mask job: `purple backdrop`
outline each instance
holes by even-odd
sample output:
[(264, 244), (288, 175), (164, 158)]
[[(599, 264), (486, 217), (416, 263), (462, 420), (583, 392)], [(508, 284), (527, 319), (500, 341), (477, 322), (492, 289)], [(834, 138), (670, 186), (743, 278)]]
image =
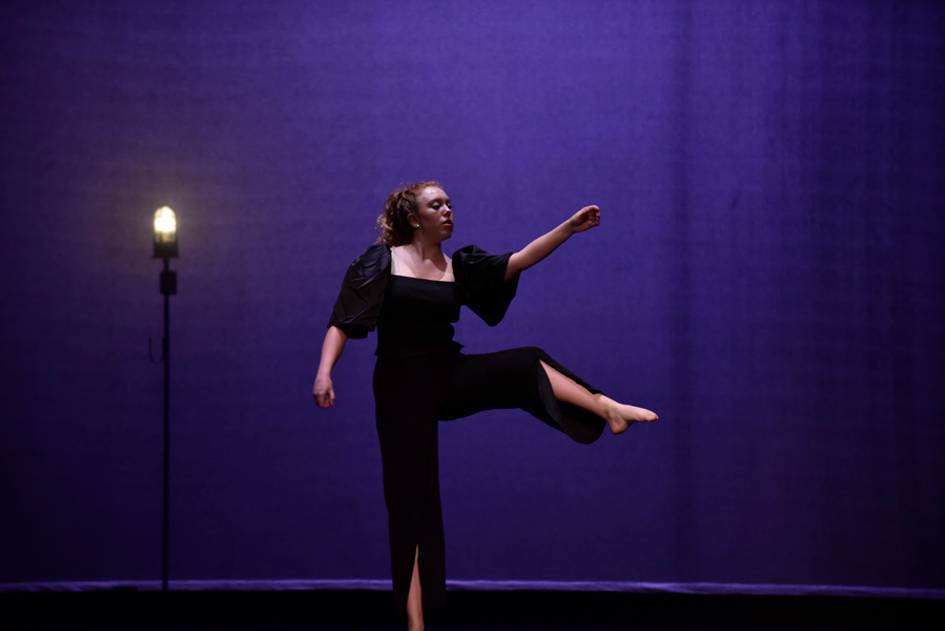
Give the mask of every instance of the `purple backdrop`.
[(709, 583), (708, 589), (945, 588), (944, 321), (945, 11), (939, 3), (655, 2), (213, 2), (69, 2), (4, 4), (2, 17), (3, 269), (4, 414), (0, 580), (7, 588), (48, 582), (147, 582), (160, 579), (162, 369), (148, 359), (148, 337), (160, 353), (162, 306), (150, 227), (153, 209), (168, 203), (180, 213), (179, 294), (172, 299), (172, 580), (275, 586), (339, 583), (389, 586), (389, 552), (370, 380), (376, 336), (349, 342), (335, 370), (336, 408), (319, 410), (310, 395), (327, 320), (348, 263), (377, 237), (373, 224), (387, 193), (403, 182), (440, 179), (455, 202), (456, 228), (445, 252), (473, 243), (495, 253), (520, 248), (591, 202), (602, 207), (601, 227), (576, 236), (523, 275), (516, 300), (500, 327), (489, 328), (465, 308), (455, 337), (472, 353), (536, 344), (608, 393), (659, 412), (662, 421), (580, 446), (519, 410), (492, 411), (441, 426), (441, 473), (449, 581), (581, 581), (624, 588)]

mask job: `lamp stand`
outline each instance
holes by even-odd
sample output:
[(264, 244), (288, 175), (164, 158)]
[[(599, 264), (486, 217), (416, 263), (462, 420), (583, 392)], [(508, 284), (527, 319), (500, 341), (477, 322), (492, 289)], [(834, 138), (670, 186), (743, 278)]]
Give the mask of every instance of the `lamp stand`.
[(168, 587), (169, 543), (169, 496), (170, 438), (169, 434), (170, 426), (169, 418), (170, 414), (170, 296), (176, 294), (177, 286), (177, 277), (176, 272), (169, 269), (170, 257), (163, 257), (164, 267), (160, 276), (160, 290), (164, 297), (164, 330), (162, 351), (163, 355), (164, 371), (163, 406), (163, 508), (162, 531), (162, 591), (167, 591)]

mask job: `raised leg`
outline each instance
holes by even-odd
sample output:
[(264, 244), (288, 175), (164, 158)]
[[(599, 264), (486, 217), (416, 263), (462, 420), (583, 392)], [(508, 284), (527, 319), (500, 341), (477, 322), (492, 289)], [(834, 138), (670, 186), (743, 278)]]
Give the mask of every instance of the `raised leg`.
[(543, 360), (539, 360), (549, 379), (556, 398), (578, 406), (588, 410), (603, 418), (610, 426), (612, 433), (617, 434), (624, 432), (633, 422), (652, 422), (659, 418), (655, 413), (648, 409), (621, 403), (607, 397), (601, 393), (593, 393), (547, 364)]
[(409, 592), (407, 605), (408, 627), (408, 631), (423, 631), (424, 627), (423, 617), (421, 587), (418, 564), (419, 546), (416, 546), (412, 578)]

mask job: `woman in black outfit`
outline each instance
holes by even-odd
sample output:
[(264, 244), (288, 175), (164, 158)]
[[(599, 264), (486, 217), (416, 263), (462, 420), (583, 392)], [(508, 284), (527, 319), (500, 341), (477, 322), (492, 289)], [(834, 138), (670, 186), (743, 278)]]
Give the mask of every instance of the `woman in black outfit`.
[(423, 629), (423, 610), (445, 606), (445, 547), (438, 475), (438, 422), (465, 417), (487, 409), (520, 408), (579, 443), (593, 443), (601, 434), (606, 423), (618, 435), (635, 422), (653, 422), (659, 417), (650, 410), (615, 401), (552, 358), (540, 347), (528, 346), (481, 354), (464, 354), (453, 336), (461, 305), (466, 305), (491, 326), (499, 324), (516, 292), (521, 272), (542, 260), (570, 236), (599, 225), (600, 211), (596, 205), (586, 206), (556, 228), (516, 252), (493, 255), (471, 244), (446, 257), (440, 244), (452, 235), (454, 214), (449, 197), (436, 181), (423, 181), (402, 188), (390, 195), (378, 220), (381, 236), (349, 266), (329, 321), (313, 391), (317, 405), (326, 409), (336, 404), (331, 372), (348, 338), (364, 338), (376, 325), (378, 338), (373, 379), (377, 432), (380, 440), (385, 502), (388, 510), (394, 613), (407, 616), (410, 629)]

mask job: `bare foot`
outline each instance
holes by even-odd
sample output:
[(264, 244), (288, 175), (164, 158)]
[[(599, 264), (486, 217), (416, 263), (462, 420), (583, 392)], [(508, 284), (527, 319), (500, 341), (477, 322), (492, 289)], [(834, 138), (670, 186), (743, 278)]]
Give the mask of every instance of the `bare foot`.
[(620, 403), (602, 394), (598, 393), (594, 395), (604, 405), (605, 417), (613, 434), (619, 434), (624, 432), (635, 422), (655, 422), (659, 417), (654, 412), (645, 408)]

